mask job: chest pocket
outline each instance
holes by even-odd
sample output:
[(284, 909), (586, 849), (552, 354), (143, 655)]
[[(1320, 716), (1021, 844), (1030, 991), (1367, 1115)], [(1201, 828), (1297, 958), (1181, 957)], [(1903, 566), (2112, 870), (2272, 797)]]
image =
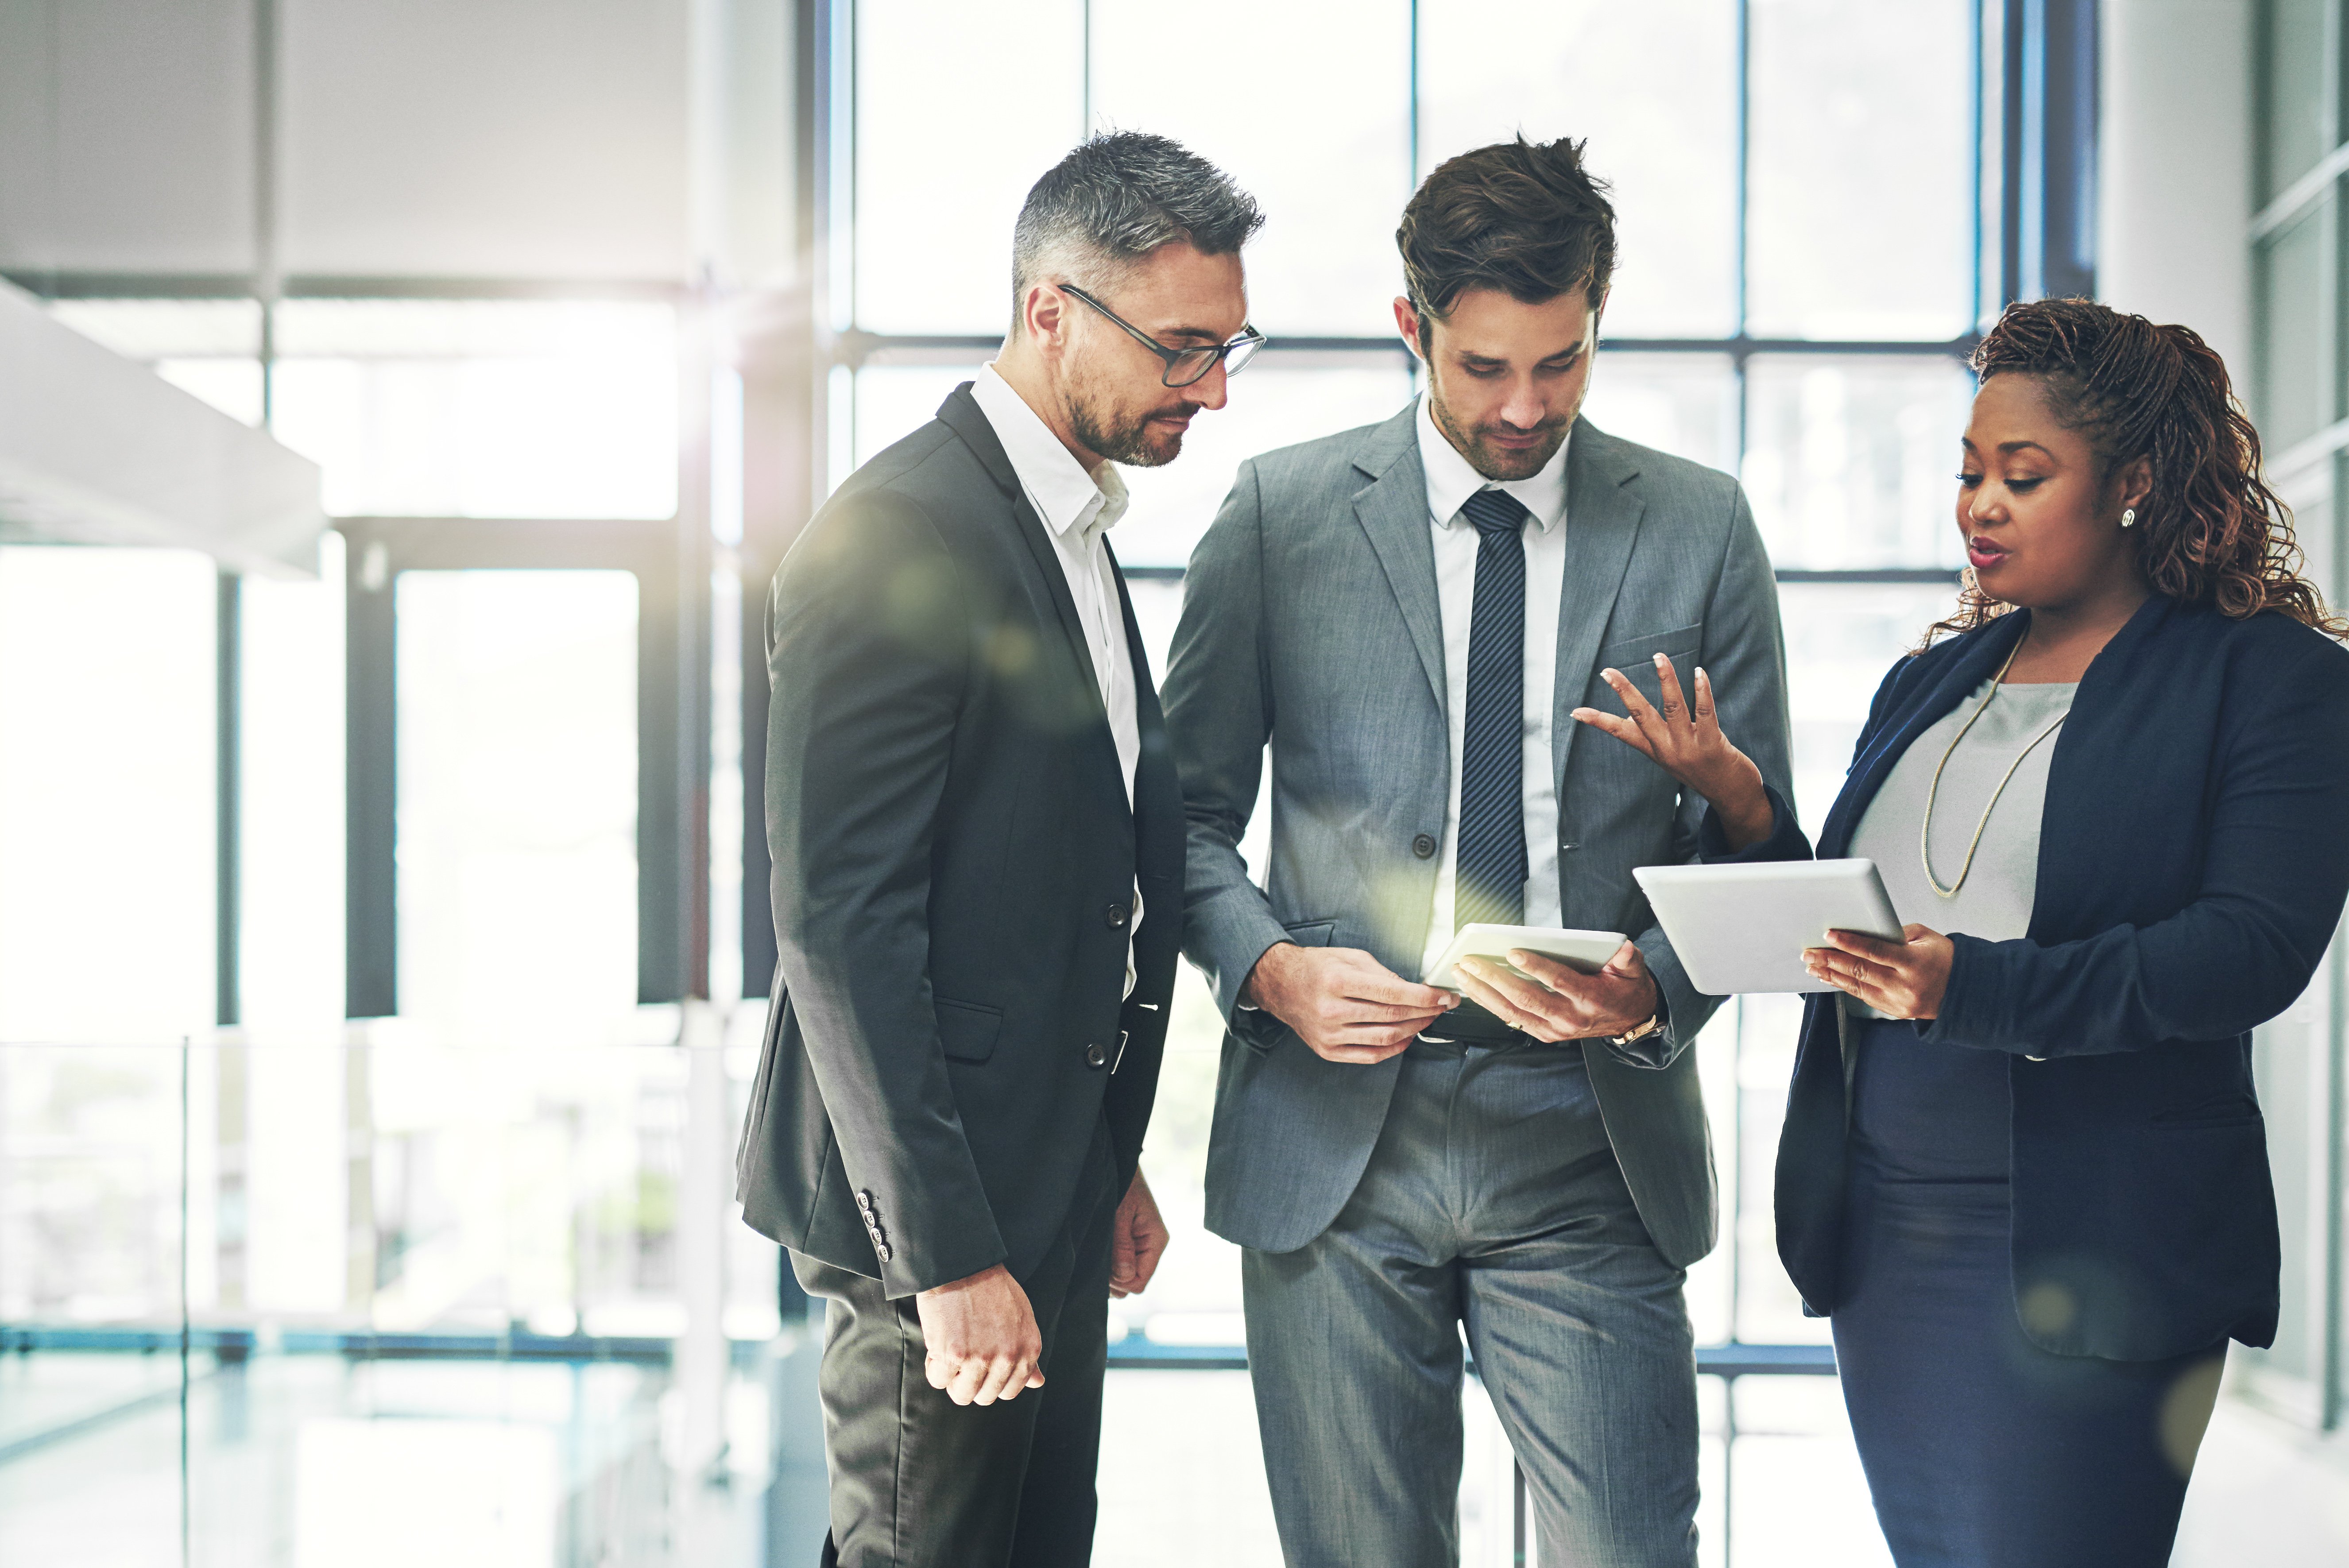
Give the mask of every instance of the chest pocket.
[(1694, 661), (1702, 643), (1703, 623), (1698, 623), (1613, 640), (1599, 649), (1587, 691), (1592, 704), (1610, 713), (1618, 711), (1622, 705), (1597, 672), (1609, 667), (1619, 670), (1651, 703), (1661, 703), (1662, 685), (1652, 660), (1659, 651), (1670, 658), (1685, 697), (1692, 694)]

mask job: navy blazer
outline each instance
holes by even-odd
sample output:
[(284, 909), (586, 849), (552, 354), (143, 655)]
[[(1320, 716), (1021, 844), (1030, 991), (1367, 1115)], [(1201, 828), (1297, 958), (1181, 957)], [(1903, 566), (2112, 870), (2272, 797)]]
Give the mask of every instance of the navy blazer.
[[(2262, 1121), (2253, 1090), (2250, 1032), (2294, 1002), (2320, 964), (2349, 895), (2349, 649), (2272, 611), (2240, 620), (2158, 596), (2146, 603), (2088, 666), (2055, 745), (2046, 784), (2034, 905), (2027, 938), (1996, 942), (1954, 933), (1955, 959), (1938, 1019), (1914, 1025), (1921, 1041), (2006, 1053), (2012, 1090), (2012, 1280), (2021, 1326), (2048, 1351), (2125, 1360), (2163, 1359), (2229, 1338), (2271, 1345), (2278, 1319), (2280, 1245)], [(1837, 1304), (1847, 1118), (1847, 1079), (1834, 993), (1808, 998), (1777, 1161), (1776, 1219), (1780, 1254), (1810, 1310), (1826, 1314)], [(2029, 624), (2019, 610), (1896, 663), (1875, 697), (1845, 785), (1818, 836), (1820, 857), (1845, 857), (1861, 815), (1913, 740), (1997, 671)], [(1806, 858), (1812, 849), (1782, 798), (1771, 837), (1733, 856), (1710, 817), (1702, 832), (1710, 860)]]

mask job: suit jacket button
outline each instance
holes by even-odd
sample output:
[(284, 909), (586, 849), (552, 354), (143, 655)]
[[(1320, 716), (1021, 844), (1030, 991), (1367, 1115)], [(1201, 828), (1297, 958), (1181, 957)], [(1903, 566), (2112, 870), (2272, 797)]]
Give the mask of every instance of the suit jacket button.
[(891, 1261), (893, 1254), (891, 1247), (885, 1241), (876, 1241), (875, 1246), (876, 1256), (879, 1262), (885, 1264)]
[(1104, 913), (1105, 922), (1111, 929), (1123, 929), (1126, 925), (1129, 916), (1128, 907), (1122, 903), (1112, 903), (1106, 907)]
[(1105, 1066), (1108, 1061), (1108, 1053), (1102, 1045), (1097, 1043), (1087, 1044), (1085, 1051), (1085, 1058), (1089, 1067), (1097, 1069)]
[(1412, 842), (1412, 850), (1415, 857), (1423, 859), (1432, 857), (1437, 849), (1437, 840), (1432, 836), (1423, 833), (1414, 837)]
[(869, 1217), (873, 1207), (869, 1192), (860, 1190), (855, 1196), (855, 1202), (860, 1210)]

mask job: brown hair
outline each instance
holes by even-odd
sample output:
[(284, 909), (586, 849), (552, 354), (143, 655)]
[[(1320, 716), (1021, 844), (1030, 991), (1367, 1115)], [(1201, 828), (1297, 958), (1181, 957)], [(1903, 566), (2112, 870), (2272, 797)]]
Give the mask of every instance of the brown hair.
[(1583, 143), (1563, 139), (1536, 145), (1520, 137), (1453, 157), (1431, 172), (1405, 207), (1396, 238), (1404, 266), (1406, 294), (1422, 317), (1444, 318), (1464, 291), (1480, 287), (1498, 289), (1525, 303), (1540, 304), (1580, 286), (1596, 312), (1604, 302), (1616, 261), (1614, 211), (1604, 194), (1608, 185), (1589, 175), (1582, 163)]
[[(2318, 587), (2301, 574), (2303, 555), (2294, 537), (2290, 512), (2262, 479), (2260, 435), (2233, 397), (2224, 363), (2199, 335), (2182, 325), (2162, 325), (2086, 300), (2059, 298), (2011, 305), (1970, 359), (1982, 383), (2003, 373), (2039, 379), (2056, 420), (2086, 439), (2106, 475), (2140, 457), (2150, 458), (2153, 481), (2134, 524), (2137, 564), (2155, 592), (2240, 619), (2271, 608), (2336, 638), (2349, 633), (2349, 625), (2327, 610)], [(1927, 630), (1926, 644), (1939, 632), (1977, 628), (2008, 609), (1982, 590), (1970, 567), (1963, 575), (1958, 611)]]

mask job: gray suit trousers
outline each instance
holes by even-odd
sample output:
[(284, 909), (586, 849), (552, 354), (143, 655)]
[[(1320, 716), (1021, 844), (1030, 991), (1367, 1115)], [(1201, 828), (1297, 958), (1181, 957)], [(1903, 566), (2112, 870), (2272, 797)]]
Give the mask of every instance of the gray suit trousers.
[(1682, 1296), (1684, 1272), (1668, 1263), (1649, 1237), (1612, 1152), (1578, 1045), (1486, 1048), (1421, 1042), (1407, 1050), (1384, 1125), (1355, 1193), (1328, 1230), (1293, 1252), (1244, 1252), (1247, 1335), (1258, 1415), (1280, 1539), (1288, 1568), (1454, 1568), (1459, 1557), (1455, 1511), (1463, 1462), (1461, 1328), (1530, 1486), (1543, 1563), (1585, 1568), (1693, 1568), (1698, 1444), (1693, 1339)]

